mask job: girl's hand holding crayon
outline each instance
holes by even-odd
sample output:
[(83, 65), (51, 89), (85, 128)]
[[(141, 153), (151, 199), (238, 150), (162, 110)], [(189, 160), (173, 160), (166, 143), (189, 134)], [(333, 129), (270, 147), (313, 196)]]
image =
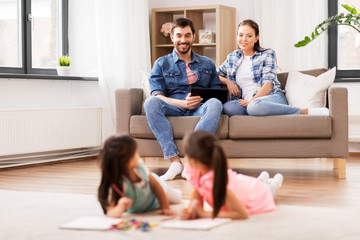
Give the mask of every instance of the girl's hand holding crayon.
[(116, 218), (120, 218), (124, 212), (125, 212), (130, 208), (131, 208), (133, 202), (132, 199), (125, 197), (121, 197), (115, 206), (109, 206), (107, 211), (106, 214), (107, 216)]
[(121, 197), (118, 201), (117, 207), (118, 206), (122, 211), (123, 212), (124, 212), (131, 208), (133, 201), (133, 200), (127, 197)]
[(180, 213), (180, 219), (183, 220), (188, 220), (195, 219), (196, 217), (196, 210), (194, 210), (190, 211), (186, 209), (182, 209)]
[(191, 201), (188, 207), (184, 209), (181, 210), (180, 215), (180, 219), (184, 220), (188, 220), (195, 219), (200, 217), (200, 213), (203, 211), (203, 207), (201, 203), (196, 199), (192, 201)]

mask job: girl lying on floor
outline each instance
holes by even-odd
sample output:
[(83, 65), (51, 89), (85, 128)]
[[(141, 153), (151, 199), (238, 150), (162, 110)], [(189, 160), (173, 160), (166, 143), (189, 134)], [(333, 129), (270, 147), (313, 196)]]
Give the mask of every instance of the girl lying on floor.
[[(249, 215), (254, 214), (267, 212), (275, 210), (275, 206), (274, 197), (277, 190), (282, 186), (283, 176), (280, 174), (276, 174), (273, 179), (269, 179), (269, 174), (263, 171), (258, 178), (248, 176), (237, 173), (227, 167), (227, 158), (223, 149), (215, 135), (209, 132), (200, 130), (191, 133), (184, 138), (183, 143), (183, 151), (188, 162), (185, 166), (184, 173), (185, 176), (195, 189), (194, 199), (188, 209), (183, 209), (180, 215), (181, 219), (189, 219), (209, 217), (219, 217), (237, 219), (246, 219)], [(212, 212), (204, 210), (203, 205), (204, 200), (214, 208)]]
[(146, 212), (161, 208), (161, 214), (170, 215), (174, 214), (170, 209), (170, 203), (181, 203), (182, 192), (172, 188), (160, 179), (155, 173), (151, 173), (146, 167), (144, 163), (139, 156), (135, 139), (127, 135), (116, 135), (107, 139), (104, 145), (102, 153), (101, 172), (101, 181), (98, 190), (98, 199), (105, 214), (110, 217), (120, 217), (125, 212), (133, 213)]

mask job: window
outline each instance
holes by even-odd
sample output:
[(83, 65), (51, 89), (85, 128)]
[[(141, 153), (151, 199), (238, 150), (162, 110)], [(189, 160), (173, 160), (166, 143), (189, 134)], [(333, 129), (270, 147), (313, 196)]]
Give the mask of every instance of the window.
[[(355, 30), (350, 27), (346, 26), (337, 26), (329, 29), (329, 67), (337, 66), (337, 81), (360, 81), (360, 34)], [(354, 6), (358, 11), (360, 8), (360, 0), (328, 0), (329, 12), (329, 17), (343, 12), (346, 14), (348, 13), (340, 4), (346, 4), (350, 6)]]
[(68, 54), (67, 26), (68, 4), (68, 0), (0, 0), (0, 27), (2, 34), (0, 34), (0, 73), (35, 74), (41, 74), (56, 75), (57, 60), (59, 56)]
[(2, 34), (0, 34), (0, 66), (3, 67), (7, 66), (10, 67), (22, 67), (22, 58), (21, 54), (22, 49), (21, 42), (21, 31), (20, 33), (21, 26), (19, 20), (20, 10), (19, 12), (20, 7), (17, 0), (0, 0), (0, 27)]

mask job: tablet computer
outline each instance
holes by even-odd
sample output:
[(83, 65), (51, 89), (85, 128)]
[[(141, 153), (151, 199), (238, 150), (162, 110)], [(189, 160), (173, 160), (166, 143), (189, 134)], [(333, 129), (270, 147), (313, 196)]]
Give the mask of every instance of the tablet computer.
[(220, 100), (223, 104), (227, 102), (228, 100), (228, 90), (224, 89), (205, 88), (204, 88), (195, 87), (191, 89), (191, 95), (194, 96), (200, 96), (204, 99), (203, 100), (202, 102), (206, 102), (208, 99), (212, 98), (216, 98)]

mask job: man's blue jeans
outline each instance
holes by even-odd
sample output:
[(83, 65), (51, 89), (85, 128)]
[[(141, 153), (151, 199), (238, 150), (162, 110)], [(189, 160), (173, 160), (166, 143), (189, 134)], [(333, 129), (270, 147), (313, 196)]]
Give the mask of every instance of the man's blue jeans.
[(238, 100), (231, 101), (224, 104), (224, 113), (229, 116), (238, 115), (262, 116), (279, 115), (300, 114), (300, 109), (297, 107), (289, 106), (285, 97), (283, 93), (279, 92), (274, 94), (260, 97), (250, 102), (247, 107), (244, 107), (239, 104)]
[(173, 133), (172, 128), (166, 116), (201, 116), (201, 117), (194, 130), (206, 130), (215, 133), (222, 113), (222, 104), (217, 98), (212, 98), (192, 110), (184, 109), (168, 103), (157, 97), (151, 96), (144, 101), (144, 108), (147, 118), (150, 127), (162, 149), (165, 159), (177, 156), (179, 153), (173, 140)]

